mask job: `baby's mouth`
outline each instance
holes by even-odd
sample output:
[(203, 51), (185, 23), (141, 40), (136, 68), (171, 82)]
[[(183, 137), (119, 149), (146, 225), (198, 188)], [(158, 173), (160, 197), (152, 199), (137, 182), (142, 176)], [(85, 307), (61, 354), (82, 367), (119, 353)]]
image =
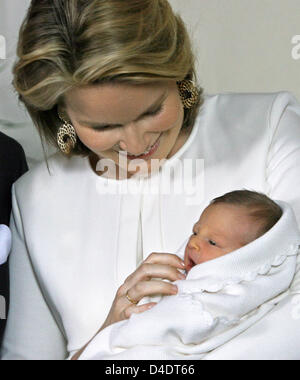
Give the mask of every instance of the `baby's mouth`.
[[(186, 268), (186, 271), (189, 272), (193, 267), (197, 265), (197, 262), (195, 256), (196, 256), (195, 252), (188, 250), (186, 256), (185, 264)], [(198, 253), (197, 255), (199, 255)]]

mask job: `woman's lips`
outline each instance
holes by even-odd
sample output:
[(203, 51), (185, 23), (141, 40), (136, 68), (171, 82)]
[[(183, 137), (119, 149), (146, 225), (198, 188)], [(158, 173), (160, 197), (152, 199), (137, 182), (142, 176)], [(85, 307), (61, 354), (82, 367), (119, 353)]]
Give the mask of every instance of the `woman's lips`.
[[(129, 155), (127, 153), (127, 158), (131, 160), (136, 159), (146, 159), (153, 155), (157, 150), (160, 144), (160, 139), (162, 135), (159, 136), (159, 137), (153, 145), (150, 150), (147, 154), (144, 154), (139, 156), (135, 156)], [(126, 153), (118, 152), (121, 154), (126, 155)]]

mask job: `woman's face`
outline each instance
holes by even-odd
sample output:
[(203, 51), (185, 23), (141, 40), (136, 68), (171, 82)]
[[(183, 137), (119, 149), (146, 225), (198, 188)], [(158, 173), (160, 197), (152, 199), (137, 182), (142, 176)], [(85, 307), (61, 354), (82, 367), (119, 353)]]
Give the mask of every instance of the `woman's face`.
[[(143, 159), (150, 171), (152, 159), (163, 159), (170, 158), (184, 143), (188, 136), (187, 131), (181, 131), (184, 117), (184, 111), (177, 85), (175, 81), (170, 81), (142, 85), (124, 84), (104, 84), (73, 89), (65, 94), (65, 101), (67, 117), (72, 123), (80, 140), (86, 146), (99, 158), (111, 159), (118, 166), (126, 164), (124, 169), (130, 177), (130, 172), (127, 167), (131, 160), (135, 158), (129, 155), (143, 155), (137, 158)], [(119, 151), (127, 152), (127, 158), (123, 159), (120, 165)], [(150, 153), (145, 155), (150, 148)]]

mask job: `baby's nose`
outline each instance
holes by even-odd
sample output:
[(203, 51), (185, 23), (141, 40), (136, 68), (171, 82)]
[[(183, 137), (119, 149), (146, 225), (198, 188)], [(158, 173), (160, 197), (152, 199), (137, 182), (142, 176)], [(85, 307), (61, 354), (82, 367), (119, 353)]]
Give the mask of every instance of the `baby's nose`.
[(189, 244), (189, 248), (192, 249), (194, 249), (198, 251), (200, 250), (200, 249), (195, 240), (193, 239), (192, 238)]

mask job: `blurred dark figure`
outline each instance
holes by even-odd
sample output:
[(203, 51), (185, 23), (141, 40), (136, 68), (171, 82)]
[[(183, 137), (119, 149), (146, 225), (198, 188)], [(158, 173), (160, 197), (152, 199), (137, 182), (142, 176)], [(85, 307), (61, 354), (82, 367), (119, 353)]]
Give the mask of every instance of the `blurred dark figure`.
[[(11, 188), (13, 183), (28, 170), (25, 155), (21, 145), (11, 138), (0, 132), (0, 223), (9, 226), (10, 215), (11, 211)], [(4, 297), (6, 301), (6, 314), (7, 316), (9, 305), (9, 284), (8, 263), (0, 266), (0, 296)], [(0, 320), (0, 347), (1, 347), (3, 335), (6, 323), (6, 320)]]

